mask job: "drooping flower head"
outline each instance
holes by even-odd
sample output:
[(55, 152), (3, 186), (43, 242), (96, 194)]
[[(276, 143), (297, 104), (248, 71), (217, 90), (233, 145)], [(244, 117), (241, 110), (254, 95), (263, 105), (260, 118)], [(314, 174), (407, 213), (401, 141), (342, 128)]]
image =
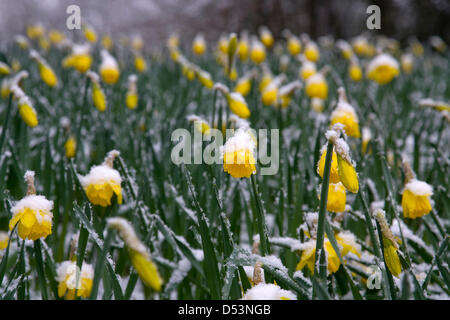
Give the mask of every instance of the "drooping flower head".
[(297, 36), (293, 35), (290, 35), (288, 38), (287, 43), (287, 47), (289, 52), (293, 57), (301, 53), (302, 47), (300, 40)]
[(267, 27), (263, 26), (259, 29), (260, 38), (261, 42), (268, 48), (270, 48), (273, 46), (274, 40), (273, 36), (271, 32)]
[(81, 73), (85, 73), (91, 68), (92, 58), (90, 54), (90, 44), (77, 44), (72, 46), (72, 53), (63, 60), (62, 63), (63, 67), (72, 67)]
[(11, 91), (16, 99), (18, 99), (18, 107), (20, 116), (27, 125), (32, 128), (37, 126), (38, 124), (37, 112), (34, 108), (32, 103), (28, 96), (26, 95), (18, 85), (14, 84), (11, 88)]
[(407, 162), (405, 160), (403, 163), (405, 174), (405, 186), (402, 192), (402, 205), (404, 217), (413, 219), (421, 217), (429, 213), (432, 209), (430, 198), (433, 193), (433, 189), (431, 185), (423, 181), (417, 180), (414, 173)]
[(204, 36), (201, 34), (197, 34), (194, 39), (192, 45), (192, 50), (196, 55), (200, 56), (204, 54), (206, 50), (206, 42)]
[(97, 35), (95, 31), (92, 26), (88, 25), (84, 23), (83, 22), (83, 27), (84, 35), (86, 39), (87, 40), (92, 43), (95, 43), (97, 40)]
[(402, 70), (404, 73), (411, 74), (413, 70), (414, 66), (414, 58), (412, 54), (410, 53), (406, 53), (401, 56), (401, 64)]
[(379, 84), (386, 84), (392, 81), (393, 78), (399, 74), (399, 65), (397, 61), (390, 55), (385, 53), (382, 53), (374, 58), (369, 64), (367, 68), (367, 77), (372, 80), (376, 81)]
[(382, 235), (382, 242), (384, 254), (384, 258), (387, 266), (389, 270), (395, 277), (399, 277), (402, 269), (399, 257), (397, 252), (399, 248), (397, 241), (390, 229), (385, 217), (385, 213), (382, 209), (376, 208), (372, 215), (376, 218), (380, 227)]
[[(342, 130), (342, 124), (335, 124), (332, 129), (326, 132), (326, 137), (334, 146), (334, 150), (336, 154), (338, 174), (340, 180), (347, 190), (353, 193), (357, 193), (359, 189), (358, 177), (355, 169), (355, 165), (353, 161), (350, 156), (350, 149), (347, 143), (344, 139), (340, 137), (340, 133)], [(320, 167), (320, 161), (319, 163), (319, 169)], [(331, 182), (331, 172), (330, 177)]]
[(266, 53), (264, 45), (255, 37), (253, 37), (252, 40), (251, 50), (250, 54), (250, 58), (255, 64), (259, 64), (263, 62), (264, 61), (266, 57)]
[(264, 89), (262, 93), (262, 97), (261, 98), (264, 105), (274, 105), (277, 103), (278, 95), (279, 88), (281, 84), (285, 79), (286, 78), (284, 74), (281, 74), (273, 79)]
[(319, 60), (320, 56), (320, 52), (318, 47), (315, 42), (309, 40), (305, 46), (304, 53), (305, 58), (312, 62), (316, 62)]
[(300, 76), (303, 80), (306, 80), (311, 76), (317, 73), (316, 65), (314, 62), (310, 61), (303, 56), (305, 55), (300, 55), (298, 59), (299, 59), (301, 63), (301, 67), (299, 72)]
[(238, 55), (241, 61), (245, 61), (248, 59), (249, 51), (249, 39), (248, 32), (244, 30), (240, 35), (238, 45), (238, 50), (237, 48), (238, 54)]
[(63, 262), (58, 266), (57, 271), (57, 275), (56, 279), (58, 282), (58, 296), (63, 297), (67, 300), (73, 300), (77, 297), (89, 298), (92, 288), (94, 273), (93, 267), (89, 264), (83, 262), (81, 272), (80, 271), (76, 264), (76, 262), (68, 260)]
[(10, 74), (11, 70), (9, 66), (5, 63), (1, 61), (0, 62), (0, 75), (6, 75)]
[(31, 49), (30, 53), (30, 57), (35, 60), (38, 64), (38, 66), (41, 78), (49, 87), (54, 87), (58, 82), (58, 80), (53, 70), (37, 51)]
[(36, 195), (36, 192), (34, 184), (34, 171), (27, 171), (25, 174), (25, 179), (28, 185), (27, 196), (16, 203), (11, 210), (13, 215), (9, 223), (9, 229), (13, 230), (17, 223), (18, 225), (18, 236), (23, 239), (36, 240), (40, 238), (45, 238), (52, 233), (52, 220), (53, 216), (52, 212), (53, 206), (53, 201), (46, 200), (45, 196), (40, 195)]
[(113, 161), (115, 157), (119, 156), (119, 151), (115, 150), (111, 150), (107, 155), (103, 163), (103, 164), (92, 167), (86, 176), (80, 176), (80, 181), (90, 202), (96, 205), (106, 207), (110, 205), (114, 194), (116, 195), (118, 204), (122, 204), (122, 192), (121, 185), (122, 179), (118, 171), (113, 168)]
[[(341, 249), (340, 251), (341, 257), (343, 257), (350, 253), (360, 256), (361, 247), (356, 243), (356, 237), (351, 233), (347, 231), (343, 231), (335, 235), (336, 240)], [(314, 273), (315, 259), (316, 243), (316, 239), (312, 239), (302, 244), (302, 252), (301, 257), (296, 269), (301, 271), (306, 265), (313, 275)], [(329, 275), (337, 272), (341, 264), (340, 260), (329, 239), (325, 236), (324, 243), (325, 255), (327, 263), (327, 268)]]
[(341, 123), (347, 135), (352, 137), (359, 138), (360, 136), (359, 124), (357, 115), (353, 107), (349, 104), (345, 94), (345, 90), (342, 86), (338, 89), (339, 95), (339, 100), (335, 109), (331, 115), (331, 124), (332, 126), (337, 123)]
[(94, 106), (101, 112), (105, 111), (106, 107), (107, 107), (105, 94), (104, 93), (100, 85), (100, 78), (98, 74), (92, 71), (87, 71), (87, 75), (90, 79), (92, 83), (91, 91), (92, 99)]
[(234, 91), (239, 93), (245, 96), (250, 92), (252, 84), (252, 79), (255, 75), (255, 73), (256, 72), (252, 71), (245, 74), (240, 78), (238, 80), (235, 87), (234, 86)]
[(152, 260), (149, 252), (143, 243), (139, 239), (130, 223), (123, 218), (116, 217), (114, 218), (109, 218), (107, 223), (109, 227), (117, 230), (120, 236), (125, 243), (133, 266), (144, 284), (152, 288), (157, 291), (161, 290), (162, 280), (159, 274), (156, 266)]
[(242, 118), (246, 119), (246, 118), (250, 117), (250, 111), (246, 102), (244, 98), (240, 93), (236, 92), (232, 92), (230, 93), (228, 88), (224, 85), (220, 83), (217, 83), (214, 87), (215, 90), (219, 90), (225, 97), (228, 103), (228, 105), (231, 111), (235, 114)]
[(233, 178), (240, 178), (244, 177), (249, 178), (252, 174), (256, 172), (256, 161), (254, 157), (254, 152), (256, 145), (254, 140), (248, 131), (248, 129), (238, 129), (233, 136), (226, 141), (225, 145), (221, 147), (221, 155), (223, 159), (223, 163), (224, 171), (229, 173)]
[(194, 126), (195, 130), (196, 130), (204, 135), (209, 135), (210, 133), (210, 126), (206, 120), (198, 116), (194, 115), (190, 115), (186, 117), (188, 121), (194, 123)]
[(340, 51), (342, 55), (345, 59), (350, 60), (353, 54), (353, 50), (351, 46), (347, 41), (340, 39), (337, 41), (336, 42), (336, 46)]
[(120, 72), (118, 64), (116, 60), (107, 50), (103, 49), (101, 52), (102, 62), (99, 68), (99, 73), (101, 76), (104, 82), (108, 84), (114, 84), (118, 81), (120, 74)]
[(320, 72), (312, 75), (307, 78), (305, 87), (306, 93), (309, 98), (315, 98), (326, 99), (328, 95), (328, 87), (324, 74), (326, 72)]
[(137, 80), (137, 76), (135, 74), (131, 74), (128, 78), (128, 90), (126, 96), (126, 104), (129, 109), (134, 109), (137, 107), (138, 101), (137, 85), (136, 84)]

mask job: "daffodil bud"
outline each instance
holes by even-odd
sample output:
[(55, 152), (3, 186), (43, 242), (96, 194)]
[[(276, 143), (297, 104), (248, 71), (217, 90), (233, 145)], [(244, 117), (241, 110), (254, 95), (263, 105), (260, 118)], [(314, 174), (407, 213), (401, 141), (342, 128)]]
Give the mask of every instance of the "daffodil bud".
[(119, 233), (120, 236), (127, 246), (129, 255), (133, 266), (144, 284), (152, 288), (157, 291), (160, 291), (162, 284), (162, 280), (159, 274), (156, 266), (152, 260), (150, 255), (147, 249), (144, 245), (138, 238), (131, 224), (125, 219), (115, 217), (117, 218), (109, 218), (107, 222), (109, 228), (116, 229)]

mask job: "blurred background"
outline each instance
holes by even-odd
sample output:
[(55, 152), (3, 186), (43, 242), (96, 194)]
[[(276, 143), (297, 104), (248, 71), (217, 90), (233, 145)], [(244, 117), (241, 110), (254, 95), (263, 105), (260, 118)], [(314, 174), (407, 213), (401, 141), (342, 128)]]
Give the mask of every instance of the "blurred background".
[(235, 32), (246, 29), (254, 33), (260, 25), (267, 25), (277, 38), (285, 27), (298, 34), (305, 32), (314, 37), (330, 34), (337, 38), (349, 38), (368, 31), (366, 27), (366, 8), (373, 3), (381, 7), (381, 30), (372, 32), (377, 32), (402, 40), (413, 34), (420, 39), (425, 39), (432, 35), (440, 35), (448, 43), (450, 39), (450, 0), (360, 0), (225, 0), (220, 1), (208, 0), (64, 0), (0, 0), (0, 39), (4, 42), (19, 33), (23, 34), (26, 24), (42, 22), (45, 27), (63, 29), (66, 33), (82, 31), (70, 31), (66, 29), (66, 9), (68, 5), (75, 4), (80, 5), (82, 18), (94, 27), (99, 33), (107, 32), (113, 36), (123, 34), (140, 34), (146, 42), (146, 47), (159, 46), (164, 43), (169, 34), (176, 32), (180, 35), (181, 40), (190, 41), (197, 32), (202, 32), (206, 38), (216, 40), (222, 32)]

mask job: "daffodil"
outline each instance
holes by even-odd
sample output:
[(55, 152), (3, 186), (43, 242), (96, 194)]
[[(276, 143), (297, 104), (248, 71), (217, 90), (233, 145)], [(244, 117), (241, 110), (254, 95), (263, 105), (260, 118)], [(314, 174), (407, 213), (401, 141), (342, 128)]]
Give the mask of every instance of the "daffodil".
[(92, 167), (86, 176), (80, 176), (80, 181), (90, 202), (96, 205), (106, 207), (110, 205), (114, 194), (116, 195), (118, 204), (122, 204), (122, 192), (121, 185), (122, 179), (118, 171), (113, 168), (113, 159), (118, 156), (119, 152), (115, 150), (111, 150), (108, 154), (103, 163), (103, 164)]
[(263, 62), (266, 58), (266, 53), (265, 48), (261, 42), (255, 38), (252, 39), (252, 44), (250, 54), (250, 58), (255, 64), (259, 64)]
[(134, 63), (134, 65), (137, 71), (139, 72), (143, 72), (147, 70), (147, 65), (145, 60), (142, 55), (138, 54), (135, 54)]
[(150, 254), (145, 246), (138, 238), (133, 228), (129, 222), (122, 218), (110, 218), (107, 223), (109, 227), (118, 230), (120, 236), (127, 246), (128, 251), (132, 264), (139, 276), (146, 286), (150, 287), (155, 290), (160, 291), (163, 282), (158, 272), (157, 267), (151, 259)]
[(260, 39), (261, 41), (267, 48), (271, 48), (272, 47), (274, 43), (274, 39), (272, 34), (270, 30), (266, 27), (261, 27), (260, 30)]
[(303, 58), (302, 60), (301, 58), (302, 64), (300, 70), (300, 75), (303, 80), (307, 80), (310, 76), (312, 76), (317, 73), (317, 71), (315, 63)]
[(25, 94), (19, 86), (14, 85), (11, 87), (11, 91), (16, 99), (18, 99), (18, 105), (19, 113), (24, 122), (30, 127), (34, 127), (38, 125), (37, 113), (32, 104), (30, 99)]
[(6, 75), (10, 74), (11, 70), (9, 66), (5, 63), (1, 61), (0, 62), (0, 75)]
[(105, 83), (109, 84), (114, 84), (118, 81), (120, 74), (120, 72), (118, 64), (116, 60), (107, 50), (103, 49), (101, 52), (102, 60), (102, 62), (99, 68), (99, 73)]
[(405, 186), (402, 195), (402, 205), (404, 217), (413, 219), (424, 216), (429, 213), (432, 209), (430, 197), (433, 193), (432, 186), (423, 181), (415, 179), (411, 179)]
[(54, 87), (58, 82), (58, 80), (53, 70), (47, 63), (40, 55), (37, 51), (33, 50), (30, 53), (30, 57), (37, 61), (40, 74), (42, 80), (50, 87)]
[(27, 171), (25, 174), (25, 179), (28, 185), (27, 196), (20, 200), (12, 207), (11, 211), (13, 215), (9, 223), (9, 229), (13, 230), (16, 225), (18, 225), (18, 236), (23, 239), (36, 240), (40, 238), (45, 238), (52, 233), (52, 220), (53, 216), (52, 212), (53, 206), (53, 201), (46, 200), (45, 196), (35, 194), (36, 192), (34, 185), (34, 171)]
[(431, 37), (430, 38), (430, 43), (432, 47), (436, 50), (441, 53), (444, 53), (446, 50), (447, 46), (443, 40), (442, 39), (442, 38), (436, 35)]
[(302, 47), (301, 43), (299, 38), (293, 35), (290, 35), (287, 42), (287, 46), (289, 53), (293, 56), (300, 54)]
[(341, 39), (336, 42), (336, 45), (338, 49), (339, 49), (343, 57), (348, 60), (353, 56), (353, 51), (351, 45), (346, 41)]
[(414, 39), (411, 43), (411, 50), (413, 54), (417, 57), (422, 56), (424, 52), (424, 49), (422, 44), (416, 39)]
[(86, 39), (87, 40), (92, 43), (95, 43), (97, 40), (97, 35), (95, 31), (92, 27), (85, 25), (84, 26), (84, 35)]
[(74, 137), (72, 136), (70, 136), (66, 141), (64, 145), (65, 149), (65, 154), (68, 159), (72, 158), (75, 156), (76, 152), (76, 141)]
[(310, 76), (306, 79), (306, 83), (305, 87), (306, 93), (310, 98), (315, 98), (326, 99), (328, 95), (328, 86), (326, 81), (325, 78), (322, 73), (317, 73)]
[(367, 68), (367, 77), (372, 80), (376, 81), (377, 83), (382, 85), (391, 82), (393, 78), (399, 74), (399, 65), (397, 61), (391, 56), (388, 54), (384, 53), (375, 57), (369, 64)]
[(354, 63), (352, 62), (349, 67), (348, 72), (351, 79), (356, 82), (360, 81), (362, 78), (362, 70), (358, 63)]
[[(339, 246), (342, 248), (340, 253), (342, 258), (351, 252), (359, 256), (360, 254), (360, 246), (356, 242), (355, 237), (352, 233), (348, 232), (341, 232), (335, 235), (336, 240)], [(307, 242), (303, 244), (303, 248), (300, 260), (297, 266), (296, 270), (302, 270), (306, 265), (312, 274), (314, 274), (316, 243), (316, 239), (312, 239)], [(326, 252), (327, 268), (329, 274), (337, 272), (339, 268), (341, 263), (339, 258), (330, 241), (325, 236), (324, 243), (324, 248)]]
[(320, 56), (319, 48), (318, 47), (313, 41), (309, 41), (306, 45), (304, 51), (304, 55), (309, 61), (316, 62), (319, 60)]
[(401, 67), (403, 72), (408, 74), (412, 73), (414, 66), (414, 59), (412, 54), (410, 53), (406, 53), (401, 56)]
[[(336, 153), (337, 152), (333, 151), (331, 163), (330, 176), (330, 183), (339, 183), (340, 181), (338, 172), (337, 157)], [(321, 150), (321, 154), (317, 167), (317, 172), (323, 179), (323, 175), (324, 169), (326, 156), (327, 152), (326, 150), (326, 146), (323, 146)]]
[(137, 85), (136, 84), (137, 80), (137, 76), (133, 74), (128, 77), (128, 90), (126, 96), (126, 104), (129, 109), (134, 109), (137, 107), (138, 101)]
[(89, 298), (91, 292), (93, 283), (94, 271), (93, 267), (89, 264), (83, 263), (80, 271), (76, 264), (76, 262), (68, 260), (63, 262), (58, 266), (57, 271), (57, 275), (56, 280), (58, 283), (58, 296), (63, 297), (67, 300), (73, 300), (77, 297)]
[(369, 128), (367, 127), (363, 127), (362, 130), (362, 153), (366, 153), (368, 150), (367, 151), (368, 144), (372, 138), (372, 134)]
[(209, 89), (212, 89), (214, 85), (214, 83), (210, 74), (210, 73), (207, 72), (203, 70), (198, 69), (195, 74), (196, 74), (198, 79), (203, 86)]
[(240, 37), (240, 39), (238, 43), (238, 49), (237, 47), (238, 55), (241, 61), (247, 61), (249, 54), (249, 43), (248, 36), (247, 32), (243, 32)]
[(377, 221), (381, 231), (382, 235), (382, 243), (383, 247), (384, 259), (389, 270), (395, 277), (399, 277), (402, 269), (399, 257), (397, 252), (398, 250), (398, 245), (397, 240), (392, 233), (386, 220), (385, 216), (385, 212), (381, 209), (376, 209), (373, 214)]
[(348, 102), (346, 97), (345, 92), (343, 87), (338, 89), (339, 93), (339, 100), (335, 109), (331, 115), (331, 124), (332, 126), (337, 123), (341, 123), (346, 134), (352, 137), (359, 138), (360, 136), (359, 124), (357, 115), (354, 109)]
[(27, 49), (29, 46), (29, 42), (27, 38), (25, 36), (21, 35), (17, 35), (14, 37), (15, 43), (17, 43), (21, 49)]
[(196, 130), (204, 135), (209, 135), (210, 133), (210, 129), (211, 129), (207, 121), (200, 117), (195, 115), (189, 115), (187, 118), (188, 121), (194, 123), (194, 126), (195, 130)]
[(280, 87), (279, 92), (279, 98), (278, 102), (279, 104), (282, 108), (286, 108), (289, 104), (293, 95), (296, 90), (302, 87), (301, 82), (297, 80), (289, 83)]
[(373, 49), (366, 38), (362, 36), (359, 36), (354, 39), (352, 43), (353, 49), (356, 54), (360, 56), (370, 56), (373, 51)]
[(203, 55), (205, 53), (206, 49), (206, 42), (202, 34), (197, 34), (193, 41), (192, 45), (192, 49), (193, 53), (199, 56)]
[(135, 51), (139, 51), (143, 49), (144, 45), (144, 42), (141, 36), (139, 35), (134, 35), (131, 41), (131, 46)]
[(58, 44), (62, 42), (66, 37), (65, 34), (55, 29), (51, 29), (49, 32), (48, 36), (50, 41), (54, 44)]
[(37, 39), (45, 35), (45, 29), (41, 23), (37, 23), (39, 24), (31, 25), (27, 26), (26, 31), (28, 38), (33, 39)]
[(113, 42), (110, 36), (108, 35), (103, 35), (102, 38), (101, 42), (104, 49), (105, 48), (107, 50), (111, 50), (112, 48)]
[(174, 34), (171, 34), (167, 40), (167, 45), (169, 49), (174, 50), (172, 49), (177, 49), (179, 45), (179, 38), (177, 34), (173, 33)]
[(284, 81), (285, 77), (283, 74), (279, 76), (278, 76), (271, 81), (264, 89), (262, 93), (262, 100), (263, 104), (268, 105), (274, 105), (277, 103), (278, 95), (279, 88), (282, 81)]
[(234, 86), (234, 91), (239, 93), (244, 97), (250, 92), (252, 84), (251, 79), (252, 79), (252, 75), (246, 74), (238, 80), (235, 87)]
[(90, 48), (89, 44), (85, 44), (81, 45), (74, 45), (72, 48), (72, 53), (64, 59), (62, 63), (63, 67), (72, 67), (81, 73), (85, 73), (90, 69), (92, 62), (92, 58), (90, 54)]
[(8, 247), (9, 239), (8, 233), (3, 231), (0, 231), (0, 251), (6, 249)]
[(100, 86), (100, 77), (95, 72), (89, 71), (88, 70), (87, 75), (91, 80), (92, 84), (91, 90), (92, 100), (95, 107), (101, 112), (105, 111), (106, 107), (107, 107), (105, 94), (104, 94), (102, 89)]
[(338, 182), (339, 183), (330, 183), (329, 186), (327, 204), (327, 211), (336, 213), (343, 212), (345, 211), (346, 201), (346, 192), (345, 188), (342, 183)]
[(254, 157), (255, 143), (248, 131), (244, 129), (238, 129), (233, 136), (226, 141), (225, 145), (221, 147), (221, 153), (223, 160), (224, 171), (228, 173), (235, 178), (240, 178), (244, 177), (249, 178), (252, 174), (256, 172), (256, 166), (255, 168), (256, 161)]

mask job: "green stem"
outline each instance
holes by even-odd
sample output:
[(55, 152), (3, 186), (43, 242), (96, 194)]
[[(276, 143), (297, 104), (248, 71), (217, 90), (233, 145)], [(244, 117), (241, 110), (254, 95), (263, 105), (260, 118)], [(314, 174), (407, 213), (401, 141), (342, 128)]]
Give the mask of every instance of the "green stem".
[(2, 133), (0, 139), (0, 155), (4, 154), (3, 153), (3, 148), (6, 137), (6, 135), (7, 131), (12, 108), (12, 94), (10, 94), (9, 97), (8, 105), (4, 122), (2, 128)]
[(251, 178), (252, 189), (256, 203), (257, 209), (255, 215), (259, 233), (260, 237), (260, 248), (262, 256), (270, 255), (271, 251), (270, 244), (269, 246), (267, 227), (265, 221), (264, 209), (259, 195), (258, 188), (255, 175), (252, 173)]
[(34, 248), (35, 252), (36, 264), (38, 274), (38, 278), (40, 283), (42, 298), (44, 300), (48, 300), (48, 299), (45, 276), (43, 266), (43, 262), (41, 246), (41, 239), (38, 239), (34, 241)]
[(329, 141), (327, 147), (323, 177), (321, 192), (320, 202), (317, 231), (316, 243), (315, 258), (315, 271), (317, 272), (319, 268), (318, 264), (319, 264), (318, 258), (319, 252), (323, 249), (324, 241), (324, 235), (325, 219), (327, 203), (329, 183), (330, 176), (331, 164), (333, 149), (333, 143)]

